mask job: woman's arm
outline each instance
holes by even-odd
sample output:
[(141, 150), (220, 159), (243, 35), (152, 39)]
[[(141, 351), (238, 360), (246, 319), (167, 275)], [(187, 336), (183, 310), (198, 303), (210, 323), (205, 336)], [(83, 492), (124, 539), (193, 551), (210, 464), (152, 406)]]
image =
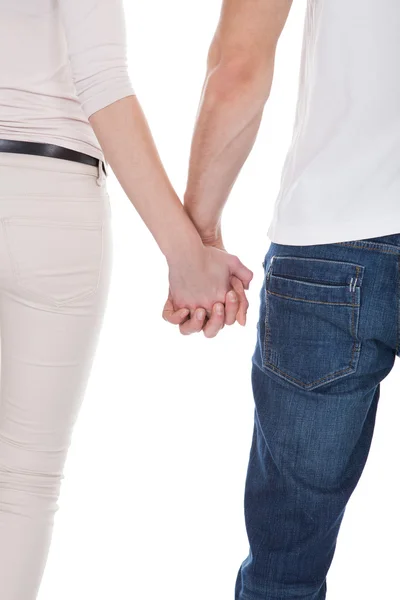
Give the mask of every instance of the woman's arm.
[(117, 101), (92, 115), (90, 121), (106, 156), (116, 176), (127, 195), (154, 236), (161, 250), (169, 262), (176, 262), (177, 255), (193, 252), (201, 251), (201, 238), (185, 211), (171, 184), (162, 164), (140, 104), (135, 96), (130, 96)]
[(226, 293), (231, 289), (230, 280), (232, 275), (239, 276), (247, 287), (253, 274), (245, 268), (236, 257), (205, 247), (196, 229), (177, 196), (164, 170), (144, 115), (130, 82), (126, 62), (126, 36), (122, 0), (59, 0), (64, 23), (73, 76), (78, 96), (108, 161), (127, 195), (150, 230), (168, 261), (170, 272), (171, 297), (175, 309), (189, 308), (192, 314), (197, 307), (204, 307), (210, 316), (214, 302), (225, 302)]
[[(176, 248), (187, 252), (191, 246), (200, 248), (200, 240), (196, 230), (182, 208), (182, 204), (176, 195), (163, 168), (144, 115), (131, 84), (127, 66), (126, 32), (122, 0), (60, 0), (61, 13), (64, 25), (75, 88), (83, 110), (91, 124), (105, 156), (127, 195), (151, 231), (165, 256), (172, 259)], [(175, 236), (170, 235), (175, 227)]]

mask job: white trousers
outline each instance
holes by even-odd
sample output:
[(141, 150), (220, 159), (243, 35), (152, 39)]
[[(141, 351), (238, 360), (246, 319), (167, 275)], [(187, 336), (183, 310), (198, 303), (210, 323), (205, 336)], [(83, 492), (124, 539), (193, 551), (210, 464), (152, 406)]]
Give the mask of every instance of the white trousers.
[(112, 261), (111, 211), (105, 180), (97, 168), (60, 159), (0, 153), (0, 341), (1, 361), (0, 386), (0, 600), (36, 600), (48, 555), (63, 471), (72, 432), (86, 389), (107, 302)]

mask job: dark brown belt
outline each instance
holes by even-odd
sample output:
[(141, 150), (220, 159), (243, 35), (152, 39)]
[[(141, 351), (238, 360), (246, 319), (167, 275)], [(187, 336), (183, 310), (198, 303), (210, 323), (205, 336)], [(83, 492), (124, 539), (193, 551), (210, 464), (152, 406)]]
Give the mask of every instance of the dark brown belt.
[(53, 144), (12, 140), (4, 140), (0, 139), (0, 152), (52, 157), (81, 163), (93, 166), (99, 168), (100, 162), (102, 162), (103, 172), (107, 174), (105, 163), (96, 158), (81, 152)]

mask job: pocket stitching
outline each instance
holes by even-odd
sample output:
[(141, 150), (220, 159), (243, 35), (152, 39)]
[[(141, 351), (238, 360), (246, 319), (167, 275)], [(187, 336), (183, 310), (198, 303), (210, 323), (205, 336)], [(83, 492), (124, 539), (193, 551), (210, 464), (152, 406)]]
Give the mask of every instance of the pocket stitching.
[[(296, 383), (300, 386), (305, 389), (310, 389), (322, 383), (326, 383), (330, 381), (339, 379), (340, 377), (350, 373), (354, 372), (355, 365), (350, 364), (349, 366), (344, 369), (337, 371), (322, 378), (306, 384), (283, 371), (279, 369), (274, 365), (267, 361), (264, 366), (274, 372), (284, 375), (285, 379), (292, 381)], [(350, 362), (352, 363), (354, 359), (354, 356), (357, 350), (357, 343), (355, 342), (352, 349), (352, 354)]]
[(6, 217), (1, 219), (4, 224), (16, 224), (20, 226), (29, 226), (33, 223), (38, 226), (45, 227), (49, 227), (53, 226), (69, 228), (76, 228), (94, 230), (98, 229), (100, 230), (103, 224), (103, 220), (89, 221), (71, 221), (60, 219), (48, 219), (41, 217), (33, 217), (15, 216), (13, 217)]
[[(359, 284), (362, 284), (365, 267), (359, 265), (355, 263), (344, 261), (334, 260), (322, 258), (312, 258), (295, 256), (275, 255), (272, 259), (282, 260), (288, 259), (297, 261), (320, 262), (325, 262), (325, 263), (342, 265), (351, 266), (355, 268), (358, 278)], [(270, 265), (270, 271), (272, 268), (274, 260), (273, 260)], [(301, 278), (295, 277), (288, 277), (295, 280)], [(316, 280), (311, 283), (318, 283), (318, 281)], [(277, 274), (275, 275), (278, 277), (281, 275)]]
[(294, 280), (300, 283), (326, 287), (328, 286), (337, 287), (344, 285), (343, 283), (339, 284), (340, 283), (332, 283), (332, 281), (328, 281), (324, 280), (316, 279), (311, 280), (308, 278), (296, 275), (295, 277), (289, 276), (284, 276), (280, 274), (274, 274), (274, 277), (287, 280)]
[(267, 290), (267, 294), (268, 294), (286, 299), (291, 300), (307, 303), (326, 305), (332, 306), (343, 306), (358, 307), (361, 305), (357, 304), (340, 302), (328, 302), (324, 301), (310, 300), (302, 298), (299, 298), (295, 296), (288, 296)]
[(94, 286), (87, 291), (75, 296), (67, 298), (61, 301), (57, 300), (50, 295), (40, 293), (21, 283), (21, 276), (19, 271), (18, 262), (15, 258), (12, 251), (9, 236), (9, 232), (7, 226), (8, 223), (16, 222), (20, 225), (25, 225), (22, 221), (26, 219), (26, 224), (33, 221), (38, 225), (45, 226), (45, 224), (53, 223), (58, 225), (62, 224), (66, 226), (76, 226), (77, 223), (67, 221), (47, 220), (38, 220), (21, 217), (20, 221), (18, 217), (0, 219), (2, 224), (8, 254), (11, 267), (18, 285), (23, 289), (36, 296), (58, 307), (64, 306), (68, 304), (72, 304), (76, 301), (90, 296), (96, 293), (98, 289), (100, 281), (104, 255), (104, 223), (101, 221), (90, 223), (94, 226), (83, 228), (88, 230), (99, 231), (101, 235), (101, 253), (96, 282)]
[[(272, 271), (272, 260), (266, 276), (265, 295), (266, 310), (264, 322), (265, 333), (264, 334), (264, 358), (263, 363), (264, 367), (276, 373), (281, 375), (286, 379), (298, 385), (303, 389), (311, 389), (321, 384), (337, 380), (346, 375), (355, 372), (357, 366), (356, 355), (359, 355), (361, 344), (357, 338), (356, 323), (357, 312), (360, 308), (360, 303), (357, 303), (356, 294), (356, 288), (352, 291), (353, 297), (353, 302), (344, 304), (340, 303), (332, 303), (312, 301), (290, 297), (282, 296), (268, 290), (268, 284)], [(321, 304), (349, 306), (352, 307), (351, 335), (353, 339), (353, 343), (349, 366), (312, 382), (307, 384), (283, 371), (274, 365), (268, 358), (270, 337), (271, 331), (269, 325), (269, 303), (268, 298), (269, 294), (289, 299), (306, 302), (311, 302)], [(361, 269), (359, 265), (355, 265), (357, 278), (360, 278)], [(361, 286), (357, 286), (359, 290)]]

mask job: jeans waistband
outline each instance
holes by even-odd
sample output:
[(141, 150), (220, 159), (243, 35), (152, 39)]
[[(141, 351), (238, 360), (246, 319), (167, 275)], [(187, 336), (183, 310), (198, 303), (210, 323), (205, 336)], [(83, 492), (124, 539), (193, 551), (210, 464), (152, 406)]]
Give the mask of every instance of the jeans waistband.
[(400, 254), (400, 233), (386, 235), (370, 238), (360, 239), (351, 241), (337, 242), (333, 244), (338, 245), (380, 251), (386, 253)]

